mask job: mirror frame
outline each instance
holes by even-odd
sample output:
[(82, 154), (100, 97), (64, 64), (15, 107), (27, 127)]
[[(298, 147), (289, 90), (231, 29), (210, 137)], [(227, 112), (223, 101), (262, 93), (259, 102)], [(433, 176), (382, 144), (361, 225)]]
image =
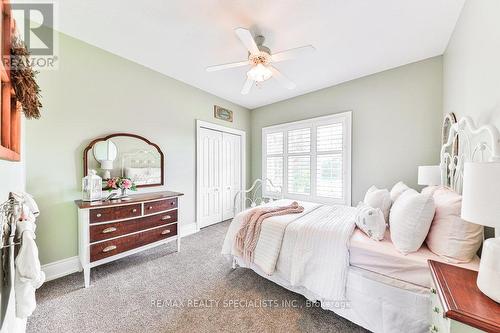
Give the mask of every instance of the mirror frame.
[(137, 185), (138, 188), (144, 187), (148, 187), (163, 186), (164, 184), (164, 155), (162, 151), (158, 145), (139, 135), (128, 133), (115, 133), (107, 136), (98, 138), (91, 141), (88, 146), (84, 149), (83, 154), (83, 171), (84, 177), (88, 175), (88, 152), (93, 148), (95, 144), (102, 141), (106, 141), (114, 137), (124, 136), (139, 139), (156, 148), (156, 149), (160, 155), (161, 165), (161, 182), (157, 184), (153, 184)]

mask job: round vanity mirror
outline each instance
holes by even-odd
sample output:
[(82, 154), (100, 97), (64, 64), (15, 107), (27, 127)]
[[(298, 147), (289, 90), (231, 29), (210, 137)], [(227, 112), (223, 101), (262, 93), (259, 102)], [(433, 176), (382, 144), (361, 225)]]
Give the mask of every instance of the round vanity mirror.
[(93, 153), (96, 160), (100, 162), (105, 161), (113, 161), (116, 159), (117, 155), (117, 148), (115, 144), (110, 140), (105, 140), (107, 141), (102, 141), (95, 144), (93, 148)]

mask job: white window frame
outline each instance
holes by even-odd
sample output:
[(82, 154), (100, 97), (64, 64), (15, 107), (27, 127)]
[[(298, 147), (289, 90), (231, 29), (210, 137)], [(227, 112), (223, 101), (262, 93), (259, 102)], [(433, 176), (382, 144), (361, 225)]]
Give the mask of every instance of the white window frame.
[[(283, 154), (276, 154), (268, 156), (283, 156), (283, 184), (281, 193), (267, 191), (266, 186), (262, 188), (263, 197), (277, 198), (281, 197), (299, 200), (330, 204), (338, 204), (351, 206), (351, 177), (352, 171), (351, 167), (352, 118), (352, 111), (348, 111), (330, 115), (276, 125), (262, 128), (262, 179), (266, 179), (267, 159), (267, 151), (266, 135), (278, 132), (283, 132)], [(343, 165), (343, 199), (320, 197), (316, 195), (316, 157), (318, 154), (316, 151), (316, 141), (317, 127), (328, 125), (342, 122), (344, 130), (342, 155)], [(311, 195), (300, 195), (288, 193), (288, 156), (299, 155), (306, 155), (309, 153), (288, 153), (288, 131), (307, 127), (311, 127), (310, 168), (310, 183)]]

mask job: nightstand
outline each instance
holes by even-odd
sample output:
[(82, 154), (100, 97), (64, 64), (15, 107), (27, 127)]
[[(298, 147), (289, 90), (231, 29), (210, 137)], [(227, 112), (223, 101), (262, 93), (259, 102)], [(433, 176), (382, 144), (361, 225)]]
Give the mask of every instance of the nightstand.
[(431, 260), (428, 261), (431, 272), (432, 279), (431, 296), (431, 321), (430, 332), (435, 333), (455, 333), (500, 332), (500, 305), (483, 294), (478, 288), (476, 284), (477, 272), (459, 267)]

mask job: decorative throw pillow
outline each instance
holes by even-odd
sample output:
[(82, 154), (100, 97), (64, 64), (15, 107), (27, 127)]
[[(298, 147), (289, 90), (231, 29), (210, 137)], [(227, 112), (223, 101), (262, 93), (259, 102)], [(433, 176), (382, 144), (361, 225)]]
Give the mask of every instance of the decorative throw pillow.
[(385, 221), (388, 222), (390, 209), (392, 203), (388, 189), (379, 189), (375, 186), (371, 186), (368, 190), (365, 195), (364, 201), (363, 202), (369, 206), (373, 208), (379, 208), (383, 212)]
[(411, 188), (403, 192), (394, 203), (392, 207), (390, 216), (391, 236), (392, 241), (397, 250), (404, 254), (406, 254), (417, 251), (421, 246), (426, 238), (435, 213), (435, 207), (432, 195), (425, 194), (421, 194)]
[(436, 254), (444, 258), (448, 261), (454, 263), (468, 262), (473, 258), (481, 245), (483, 238), (483, 226), (464, 221), (460, 216), (461, 212), (462, 196), (450, 189), (443, 187), (439, 187), (433, 191), (433, 196), (436, 208), (436, 212), (428, 235), (426, 241), (428, 248)]
[(434, 195), (435, 191), (440, 188), (444, 188), (442, 186), (438, 186), (432, 185), (430, 186), (424, 187), (421, 192), (423, 194), (427, 194)]
[(401, 181), (394, 185), (390, 192), (390, 196), (393, 203), (394, 203), (401, 194), (407, 190), (410, 189), (406, 184)]
[(383, 239), (385, 233), (386, 227), (386, 223), (383, 212), (378, 208), (374, 208), (369, 206), (362, 202), (357, 205), (358, 211), (355, 220), (357, 227), (363, 231), (366, 235), (372, 239), (379, 241)]

